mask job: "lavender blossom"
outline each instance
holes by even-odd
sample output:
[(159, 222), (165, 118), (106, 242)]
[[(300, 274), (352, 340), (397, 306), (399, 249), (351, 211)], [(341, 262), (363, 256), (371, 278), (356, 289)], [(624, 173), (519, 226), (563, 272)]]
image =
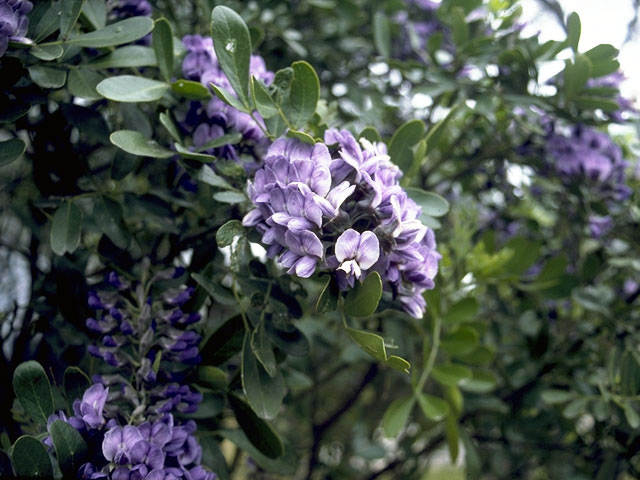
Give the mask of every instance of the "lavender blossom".
[(75, 416), (82, 419), (88, 428), (94, 429), (98, 428), (106, 422), (103, 416), (103, 410), (108, 397), (109, 389), (98, 383), (91, 386), (84, 394), (82, 400), (76, 399), (73, 403), (73, 410)]
[(341, 289), (345, 290), (354, 286), (356, 280), (363, 281), (369, 272), (378, 271), (382, 276), (385, 290), (410, 314), (421, 318), (425, 307), (421, 292), (432, 287), (440, 256), (435, 250), (435, 236), (419, 219), (421, 210), (408, 196), (399, 184), (400, 170), (391, 162), (384, 145), (363, 139), (358, 143), (350, 132), (330, 129), (325, 133), (325, 143), (310, 145), (294, 139), (283, 138), (275, 141), (266, 155), (263, 166), (249, 183), (248, 194), (256, 208), (247, 214), (243, 220), (244, 226), (253, 226), (261, 235), (269, 256), (276, 257), (289, 273), (306, 279), (318, 270), (334, 273)]
[[(620, 70), (601, 77), (588, 79), (587, 87), (592, 88), (607, 88), (619, 90), (621, 84), (625, 79), (624, 75)], [(621, 123), (625, 121), (624, 114), (627, 112), (634, 112), (638, 111), (633, 106), (632, 101), (618, 94), (615, 99), (619, 106), (619, 109), (613, 112), (608, 112), (608, 116), (615, 122)]]
[(591, 215), (589, 218), (589, 229), (590, 233), (593, 238), (598, 239), (606, 235), (613, 227), (613, 219), (609, 216), (603, 216)]
[(148, 0), (109, 0), (108, 4), (110, 8), (110, 13), (113, 18), (118, 19), (124, 19), (136, 16), (151, 16), (152, 12), (152, 7)]
[(29, 21), (27, 14), (32, 10), (33, 5), (30, 1), (24, 0), (0, 0), (0, 58), (4, 55), (8, 47), (9, 40), (21, 41), (25, 41), (24, 37), (28, 31)]

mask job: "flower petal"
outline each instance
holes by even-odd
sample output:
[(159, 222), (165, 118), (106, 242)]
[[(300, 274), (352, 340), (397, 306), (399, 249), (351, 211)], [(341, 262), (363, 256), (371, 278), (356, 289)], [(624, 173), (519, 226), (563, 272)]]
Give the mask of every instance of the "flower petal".
[(373, 232), (367, 231), (361, 234), (360, 241), (356, 258), (361, 268), (364, 270), (371, 268), (378, 260), (380, 253), (379, 241), (376, 235)]
[(360, 241), (360, 234), (356, 231), (352, 229), (348, 229), (340, 235), (336, 242), (335, 249), (336, 257), (341, 264), (346, 260), (355, 258)]

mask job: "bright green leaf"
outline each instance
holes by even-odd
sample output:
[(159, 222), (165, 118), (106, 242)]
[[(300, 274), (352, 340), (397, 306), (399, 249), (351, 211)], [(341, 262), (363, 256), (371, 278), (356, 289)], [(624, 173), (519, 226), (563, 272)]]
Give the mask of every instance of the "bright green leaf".
[(452, 386), (461, 385), (471, 379), (473, 375), (471, 370), (467, 367), (450, 363), (439, 365), (433, 368), (432, 373), (433, 378), (445, 386)]
[(296, 61), (291, 66), (294, 73), (290, 88), (288, 102), (284, 103), (282, 107), (286, 116), (295, 129), (301, 129), (311, 118), (315, 112), (319, 98), (320, 92), (320, 86), (318, 77), (315, 71), (311, 65), (304, 61)]
[(412, 200), (421, 207), (423, 213), (432, 217), (440, 217), (446, 214), (449, 210), (449, 202), (439, 195), (434, 193), (425, 191), (419, 188), (407, 187), (405, 190)]
[(473, 320), (479, 309), (479, 305), (475, 299), (469, 297), (461, 300), (452, 305), (443, 317), (444, 324), (452, 324), (470, 321)]
[(590, 76), (591, 66), (591, 61), (584, 55), (577, 55), (574, 62), (567, 60), (566, 63), (564, 73), (564, 90), (567, 98), (571, 99), (577, 96), (585, 87)]
[(212, 96), (208, 88), (201, 83), (189, 80), (179, 79), (172, 83), (171, 86), (172, 91), (177, 95), (181, 97), (193, 100), (206, 100), (211, 98)]
[(427, 418), (433, 421), (439, 421), (443, 419), (448, 415), (450, 410), (449, 405), (445, 400), (428, 394), (421, 393), (417, 393), (417, 397), (418, 403), (424, 414)]
[(386, 58), (391, 57), (391, 41), (390, 22), (384, 13), (380, 11), (375, 11), (373, 18), (373, 33), (374, 43), (380, 55)]
[(209, 185), (221, 188), (227, 189), (231, 189), (232, 187), (224, 178), (216, 174), (213, 170), (209, 165), (203, 165), (199, 172), (198, 171), (197, 179)]
[(463, 326), (459, 328), (454, 332), (443, 337), (441, 341), (441, 347), (448, 353), (453, 356), (469, 354), (474, 350), (478, 342), (479, 336), (475, 329)]
[(212, 83), (210, 83), (210, 86), (214, 92), (217, 97), (226, 104), (242, 112), (246, 113), (250, 113), (249, 108), (244, 106), (238, 98), (237, 98), (230, 92), (222, 87), (219, 87)]
[(397, 165), (403, 172), (408, 172), (413, 162), (414, 154), (413, 148), (424, 138), (426, 128), (424, 122), (416, 119), (405, 123), (396, 130), (390, 141), (388, 150), (391, 161)]
[(473, 378), (460, 384), (460, 388), (466, 391), (478, 394), (486, 394), (492, 391), (496, 388), (498, 379), (492, 371), (488, 370), (473, 370)]
[(572, 12), (567, 19), (567, 44), (572, 48), (574, 52), (577, 52), (581, 33), (581, 24), (579, 16), (576, 12)]

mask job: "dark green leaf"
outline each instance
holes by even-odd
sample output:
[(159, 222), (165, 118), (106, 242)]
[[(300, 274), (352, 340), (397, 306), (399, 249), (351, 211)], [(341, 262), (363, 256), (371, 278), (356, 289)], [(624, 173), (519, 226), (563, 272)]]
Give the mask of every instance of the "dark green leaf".
[(231, 306), (237, 304), (237, 302), (231, 293), (228, 292), (225, 288), (220, 285), (215, 283), (208, 279), (204, 275), (196, 273), (192, 273), (191, 276), (201, 287), (205, 289), (207, 293), (213, 297), (215, 301), (223, 305)]
[(452, 33), (453, 39), (455, 44), (459, 46), (465, 44), (469, 39), (470, 34), (469, 27), (466, 22), (465, 17), (464, 11), (460, 7), (456, 7), (451, 10)]
[(266, 87), (259, 79), (252, 77), (251, 82), (251, 95), (255, 106), (258, 112), (264, 119), (272, 117), (279, 113), (277, 107)]
[(584, 53), (593, 63), (606, 60), (611, 60), (616, 58), (618, 54), (618, 49), (613, 46), (609, 44), (599, 44), (591, 49)]
[(63, 386), (69, 409), (71, 412), (74, 400), (78, 399), (82, 399), (84, 392), (91, 386), (91, 382), (88, 376), (78, 367), (70, 366), (65, 370), (63, 378)]
[(271, 419), (275, 417), (280, 409), (283, 400), (286, 393), (286, 389), (282, 375), (279, 370), (274, 377), (270, 377), (255, 357), (250, 346), (250, 335), (246, 333), (243, 348), (241, 370), (242, 386), (248, 401), (254, 411), (260, 418)]
[(453, 356), (469, 354), (476, 348), (479, 339), (477, 331), (470, 327), (460, 327), (454, 332), (443, 337), (441, 341), (441, 347), (448, 353)]
[(173, 35), (171, 26), (165, 18), (155, 20), (152, 37), (152, 45), (155, 52), (161, 74), (165, 81), (169, 82), (173, 74), (174, 66)]
[[(174, 146), (177, 153), (181, 156), (185, 158), (196, 160), (203, 162), (208, 163), (216, 162), (218, 159), (214, 156), (202, 153), (198, 153), (190, 151), (179, 143), (175, 143)], [(217, 162), (217, 166), (221, 171), (220, 164), (221, 162)], [(226, 174), (225, 172), (222, 173)]]
[(397, 129), (393, 135), (389, 143), (389, 154), (392, 162), (396, 164), (403, 172), (408, 172), (413, 162), (414, 154), (413, 148), (421, 141), (424, 136), (426, 127), (422, 120), (412, 120), (407, 122)]
[(53, 44), (51, 45), (37, 46), (37, 45), (31, 48), (30, 53), (37, 58), (44, 61), (51, 61), (59, 58), (63, 55), (64, 51), (61, 45)]
[(412, 200), (421, 207), (423, 213), (432, 217), (440, 217), (446, 214), (449, 210), (449, 205), (448, 201), (439, 195), (431, 192), (427, 192), (419, 188), (407, 187), (405, 190)]
[(352, 339), (366, 352), (381, 362), (395, 369), (408, 374), (411, 364), (404, 359), (395, 355), (389, 356), (387, 355), (385, 343), (383, 338), (376, 334), (364, 331), (346, 327), (347, 332)]
[(126, 19), (107, 26), (103, 29), (70, 38), (65, 43), (82, 47), (96, 48), (109, 47), (129, 43), (143, 37), (152, 31), (154, 24), (152, 19), (143, 16), (139, 16)]
[(238, 132), (232, 133), (225, 134), (210, 141), (201, 146), (196, 149), (197, 152), (201, 152), (206, 150), (218, 148), (227, 145), (234, 145), (241, 142), (243, 138), (242, 134)]
[(311, 65), (304, 61), (298, 61), (291, 64), (294, 74), (289, 93), (289, 101), (281, 105), (286, 116), (294, 128), (301, 129), (311, 118), (315, 112), (319, 98), (320, 92), (320, 86), (318, 77), (315, 71)]
[(577, 52), (581, 33), (581, 24), (579, 16), (576, 12), (572, 12), (567, 19), (567, 44), (572, 48), (574, 52)]
[(457, 421), (451, 414), (446, 419), (446, 425), (445, 434), (447, 442), (449, 452), (451, 459), (451, 463), (454, 464), (456, 463), (459, 452), (459, 433)]
[(363, 129), (358, 136), (358, 138), (365, 138), (373, 143), (380, 142), (382, 141), (381, 137), (378, 131), (375, 127), (369, 126)]
[(109, 198), (104, 196), (97, 196), (94, 201), (93, 214), (94, 220), (99, 229), (118, 247), (125, 250), (129, 245), (131, 241), (131, 235), (127, 229), (122, 216), (122, 208), (120, 204)]
[(62, 0), (62, 5), (60, 17), (60, 37), (65, 40), (67, 36), (71, 31), (79, 18), (82, 9), (85, 3), (85, 0)]
[[(291, 324), (280, 329), (276, 329), (269, 321), (265, 326), (266, 330), (276, 347), (289, 355), (302, 357), (309, 354), (310, 347), (309, 342), (304, 333)], [(297, 301), (287, 304), (290, 314), (295, 318), (299, 318), (301, 315), (300, 307)], [(272, 297), (276, 298), (276, 284), (272, 288)]]
[(50, 235), (51, 248), (56, 255), (64, 255), (66, 252), (73, 253), (79, 245), (81, 236), (82, 218), (82, 211), (69, 200), (59, 207), (53, 217)]
[(626, 396), (634, 396), (640, 394), (640, 363), (637, 355), (632, 350), (627, 349), (622, 356), (620, 367), (620, 385), (621, 393)]
[(408, 420), (410, 414), (415, 404), (415, 398), (412, 396), (408, 396), (395, 399), (388, 407), (383, 417), (382, 425), (385, 436), (390, 437), (397, 437), (404, 428)]
[(230, 220), (220, 227), (216, 233), (216, 241), (219, 247), (224, 247), (232, 245), (234, 238), (237, 236), (244, 234), (244, 228), (241, 222), (237, 220)]
[(464, 298), (451, 306), (443, 318), (444, 324), (452, 324), (470, 321), (474, 319), (479, 307), (477, 301), (472, 298)]
[(222, 87), (219, 87), (212, 83), (208, 86), (210, 86), (214, 92), (217, 97), (226, 104), (242, 112), (246, 113), (250, 113), (249, 107), (245, 107), (232, 93)]
[(16, 138), (0, 142), (0, 168), (11, 163), (21, 157), (25, 150), (26, 145), (22, 139)]
[(94, 30), (102, 29), (106, 24), (107, 9), (104, 0), (87, 0), (84, 5), (81, 13), (84, 18), (93, 26)]
[(640, 425), (640, 416), (635, 408), (630, 401), (625, 401), (623, 408), (625, 416), (629, 425), (633, 429), (637, 429)]
[(61, 103), (60, 108), (64, 114), (69, 123), (78, 129), (80, 133), (87, 136), (88, 140), (98, 143), (109, 144), (109, 128), (105, 120), (100, 111), (78, 105), (72, 104)]
[(277, 368), (276, 359), (273, 350), (273, 345), (265, 332), (264, 326), (264, 322), (261, 322), (251, 335), (251, 339), (250, 344), (253, 352), (256, 358), (271, 377), (275, 376), (277, 372)]
[(350, 315), (357, 317), (367, 317), (373, 314), (377, 308), (379, 302), (382, 295), (382, 282), (379, 273), (374, 271), (369, 273), (363, 283), (357, 282), (352, 290), (351, 289), (345, 298), (345, 311)]
[(249, 76), (250, 57), (252, 49), (249, 31), (243, 19), (230, 8), (223, 6), (217, 6), (212, 10), (211, 31), (216, 55), (219, 63), (242, 105), (249, 109)]
[(577, 418), (585, 412), (588, 406), (589, 399), (585, 397), (580, 397), (573, 400), (563, 409), (562, 413), (564, 417), (569, 419), (573, 419)]
[(376, 48), (381, 56), (387, 58), (391, 56), (391, 43), (390, 22), (384, 13), (380, 11), (376, 11), (373, 17), (373, 35)]
[(169, 111), (159, 114), (159, 118), (160, 122), (171, 136), (176, 142), (181, 143), (182, 139), (178, 129), (176, 125), (173, 120)]
[(25, 478), (53, 478), (53, 470), (49, 456), (43, 444), (35, 438), (30, 436), (21, 436), (14, 444), (11, 455), (14, 467), (18, 476)]
[(188, 80), (181, 79), (172, 83), (171, 86), (172, 91), (177, 95), (181, 97), (193, 100), (206, 100), (211, 98), (211, 94), (208, 88), (203, 85), (202, 83)]
[(473, 370), (473, 378), (460, 384), (460, 389), (477, 394), (486, 394), (494, 390), (497, 385), (497, 377), (491, 370)]
[(211, 365), (220, 365), (242, 349), (245, 331), (241, 316), (235, 316), (229, 320), (216, 330), (207, 340), (205, 344), (201, 349), (201, 354), (204, 362)]
[(170, 86), (163, 82), (135, 76), (127, 75), (122, 75), (108, 78), (99, 83), (96, 88), (101, 95), (111, 100), (122, 102), (147, 102), (159, 100), (166, 92)]
[(417, 397), (418, 403), (424, 414), (429, 420), (435, 421), (439, 421), (443, 419), (448, 415), (450, 410), (447, 401), (429, 394), (417, 393)]
[(28, 68), (30, 78), (31, 78), (34, 83), (43, 88), (60, 88), (65, 84), (66, 78), (66, 71), (61, 70), (54, 68), (41, 65), (34, 65)]
[(157, 61), (155, 53), (152, 48), (138, 45), (128, 45), (117, 49), (108, 54), (90, 61), (86, 66), (95, 69), (122, 68), (153, 67), (157, 66)]
[(55, 420), (49, 428), (51, 436), (55, 449), (58, 462), (63, 475), (74, 476), (84, 462), (84, 459), (87, 453), (87, 446), (84, 440), (78, 431), (69, 424), (61, 420)]
[(198, 367), (198, 380), (206, 386), (215, 390), (222, 390), (226, 389), (227, 385), (227, 381), (225, 372), (221, 369), (213, 366), (206, 365)]
[(287, 132), (287, 137), (294, 138), (310, 145), (314, 145), (315, 141), (313, 137), (306, 133), (302, 131), (293, 130), (289, 129)]
[(98, 100), (103, 97), (97, 92), (96, 87), (104, 78), (103, 76), (84, 68), (77, 68), (70, 71), (68, 77), (67, 87), (72, 95), (89, 100)]
[(110, 134), (110, 139), (111, 143), (128, 153), (145, 157), (160, 158), (169, 158), (176, 153), (163, 147), (156, 142), (145, 137), (141, 133), (130, 130), (120, 130)]
[(547, 404), (552, 405), (559, 404), (567, 402), (575, 397), (575, 393), (567, 390), (549, 389), (550, 390), (545, 390), (541, 393), (541, 397), (543, 401)]
[(330, 276), (321, 293), (316, 304), (316, 311), (319, 313), (326, 313), (330, 311), (334, 311), (336, 309), (339, 295), (339, 290), (337, 282), (333, 276)]
[(219, 480), (229, 480), (229, 474), (226, 460), (215, 437), (211, 435), (201, 435), (198, 439), (202, 449), (202, 464), (205, 465), (213, 471), (217, 476)]
[(19, 365), (16, 369), (13, 376), (13, 386), (16, 397), (26, 412), (34, 421), (46, 425), (48, 417), (53, 413), (53, 399), (49, 381), (43, 368), (37, 361), (27, 361)]
[(248, 453), (253, 460), (263, 469), (268, 472), (272, 472), (290, 478), (295, 475), (298, 468), (298, 464), (299, 460), (296, 456), (295, 449), (291, 444), (283, 440), (284, 446), (284, 454), (276, 459), (272, 459), (265, 455), (253, 445), (242, 430), (223, 430), (219, 432), (226, 438)]
[(472, 378), (473, 374), (469, 368), (459, 365), (449, 363), (447, 364), (439, 365), (433, 368), (432, 373), (433, 378), (445, 386), (453, 386), (460, 385)]

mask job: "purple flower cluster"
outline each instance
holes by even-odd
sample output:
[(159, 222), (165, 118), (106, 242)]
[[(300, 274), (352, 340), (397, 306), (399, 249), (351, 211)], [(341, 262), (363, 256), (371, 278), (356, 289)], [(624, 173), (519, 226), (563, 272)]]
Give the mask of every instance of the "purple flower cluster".
[[(49, 417), (47, 427), (48, 431), (55, 420), (61, 420), (68, 423), (81, 433), (87, 442), (98, 447), (90, 455), (90, 461), (82, 465), (77, 473), (78, 477), (82, 479), (145, 480), (214, 480), (216, 476), (201, 466), (202, 450), (195, 436), (196, 426), (193, 420), (179, 426), (171, 414), (166, 413), (144, 421), (136, 425), (127, 424), (122, 426), (116, 415), (108, 419), (105, 411), (118, 397), (98, 382), (85, 391), (82, 400), (76, 399), (73, 405), (74, 415), (68, 418), (62, 411)], [(53, 446), (51, 436), (44, 438), (44, 442), (49, 448)]]
[(26, 34), (29, 25), (29, 21), (27, 14), (32, 10), (33, 6), (31, 2), (26, 0), (0, 0), (0, 57), (4, 55), (8, 47), (9, 40), (16, 40), (21, 41)]
[[(111, 366), (121, 369), (129, 368), (139, 382), (146, 384), (148, 398), (147, 409), (154, 413), (177, 411), (188, 413), (194, 412), (202, 398), (201, 394), (191, 391), (189, 387), (172, 382), (173, 376), (169, 371), (169, 364), (182, 364), (191, 365), (199, 363), (201, 359), (198, 348), (201, 336), (191, 329), (201, 319), (198, 313), (183, 312), (183, 307), (193, 295), (193, 288), (170, 289), (161, 293), (155, 302), (147, 298), (139, 312), (131, 312), (127, 295), (132, 289), (130, 284), (120, 279), (114, 272), (107, 277), (108, 288), (90, 291), (88, 302), (95, 315), (86, 320), (87, 327), (94, 332), (102, 334), (101, 344), (88, 346), (90, 355), (101, 358)], [(100, 380), (106, 385), (127, 385), (121, 375), (103, 375)], [(156, 386), (158, 373), (153, 367), (154, 362), (162, 360), (165, 367), (161, 373), (163, 386)]]
[(113, 18), (118, 19), (124, 19), (137, 16), (151, 16), (152, 12), (152, 6), (148, 0), (110, 0), (108, 4), (110, 8), (110, 13)]
[(569, 181), (577, 179), (583, 179), (598, 186), (600, 191), (619, 201), (623, 200), (631, 194), (629, 187), (625, 184), (627, 163), (622, 157), (622, 151), (606, 133), (580, 126), (574, 128), (569, 136), (556, 133), (552, 134), (547, 140), (546, 149), (553, 161), (555, 168), (563, 178)]
[[(250, 116), (227, 105), (216, 97), (204, 103), (200, 102), (191, 102), (189, 111), (182, 123), (183, 128), (192, 135), (194, 147), (199, 148), (227, 133), (236, 132), (243, 134), (243, 145), (249, 145), (261, 152), (267, 149), (268, 141), (260, 128)], [(183, 60), (182, 68), (185, 78), (202, 83), (208, 87), (210, 82), (231, 92), (231, 86), (219, 64), (214, 50), (212, 38), (198, 35), (187, 35), (182, 39), (187, 52)], [(252, 55), (250, 61), (250, 73), (254, 76), (268, 85), (273, 81), (274, 73), (267, 70), (264, 61), (261, 57)], [(231, 145), (227, 145), (221, 148), (204, 150), (207, 153), (238, 161), (239, 153), (237, 148)]]
[[(596, 78), (589, 79), (587, 85), (590, 88), (609, 88), (618, 90), (621, 84), (625, 79), (624, 75), (620, 70), (607, 75)], [(625, 122), (624, 113), (627, 112), (635, 112), (632, 101), (619, 94), (616, 97), (616, 101), (619, 105), (619, 109), (608, 114), (611, 120), (615, 122)]]
[(253, 226), (260, 232), (270, 257), (279, 256), (279, 262), (291, 274), (307, 279), (317, 270), (330, 272), (336, 276), (340, 287), (344, 290), (363, 280), (370, 271), (380, 272), (386, 290), (409, 313), (418, 318), (423, 315), (426, 304), (422, 292), (434, 287), (433, 279), (437, 273), (440, 256), (436, 250), (434, 233), (419, 221), (421, 210), (399, 184), (400, 171), (390, 160), (384, 144), (361, 139), (359, 144), (349, 131), (330, 129), (325, 134), (325, 143), (307, 144), (298, 140), (283, 138), (276, 140), (269, 149), (264, 161), (264, 167), (257, 171), (248, 188), (249, 196), (256, 208), (247, 214), (243, 220), (244, 226)]

